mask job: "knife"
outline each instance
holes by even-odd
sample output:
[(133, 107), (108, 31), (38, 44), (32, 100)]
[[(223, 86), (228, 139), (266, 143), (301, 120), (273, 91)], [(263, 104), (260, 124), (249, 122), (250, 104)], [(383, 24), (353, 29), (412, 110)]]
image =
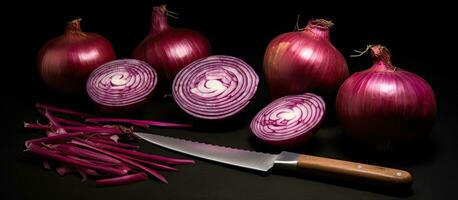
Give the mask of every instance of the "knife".
[(372, 183), (387, 184), (391, 186), (411, 185), (412, 181), (412, 177), (409, 172), (397, 169), (346, 161), (289, 152), (284, 151), (279, 154), (270, 154), (233, 148), (175, 138), (147, 133), (138, 132), (134, 132), (135, 135), (153, 144), (172, 150), (189, 155), (217, 162), (264, 172), (267, 172), (272, 169), (300, 171), (305, 172), (310, 172), (314, 174), (326, 175), (334, 177), (368, 182)]

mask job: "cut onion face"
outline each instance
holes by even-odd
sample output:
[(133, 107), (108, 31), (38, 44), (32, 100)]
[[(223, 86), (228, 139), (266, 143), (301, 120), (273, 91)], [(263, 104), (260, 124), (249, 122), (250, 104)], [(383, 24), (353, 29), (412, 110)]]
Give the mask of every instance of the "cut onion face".
[(147, 101), (152, 94), (157, 83), (157, 74), (151, 66), (145, 62), (133, 59), (121, 59), (109, 62), (102, 65), (92, 72), (87, 82), (87, 92), (89, 96), (102, 110), (111, 111), (118, 111), (129, 110), (137, 107)]
[(274, 101), (261, 110), (254, 118), (251, 123), (250, 128), (253, 134), (262, 141), (268, 144), (283, 147), (293, 147), (304, 143), (313, 135), (317, 132), (324, 116), (325, 108), (325, 103), (321, 97), (311, 93), (306, 93), (302, 95), (293, 95), (280, 98)]
[(247, 63), (240, 59), (234, 57), (221, 55), (212, 56), (198, 60), (190, 64), (178, 73), (173, 83), (173, 96), (178, 105), (187, 113), (197, 118), (213, 120), (224, 119), (232, 116), (241, 111), (250, 101), (255, 94), (258, 86), (259, 79), (256, 73)]

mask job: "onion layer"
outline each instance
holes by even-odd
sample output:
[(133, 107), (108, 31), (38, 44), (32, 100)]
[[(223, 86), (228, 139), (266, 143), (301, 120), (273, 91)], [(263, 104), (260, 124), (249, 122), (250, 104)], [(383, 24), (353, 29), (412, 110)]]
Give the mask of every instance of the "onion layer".
[(147, 62), (157, 70), (161, 77), (171, 81), (179, 71), (187, 65), (196, 60), (210, 55), (210, 43), (203, 35), (195, 31), (188, 29), (170, 27), (167, 22), (167, 16), (169, 16), (171, 12), (167, 10), (165, 5), (158, 7), (154, 7), (151, 19), (151, 28), (150, 32), (142, 42), (137, 46), (133, 52), (133, 57), (140, 60)]
[(48, 87), (57, 92), (64, 94), (77, 94), (84, 93), (85, 84), (88, 77), (95, 68), (102, 64), (115, 59), (115, 53), (109, 41), (100, 35), (93, 33), (81, 32), (80, 19), (68, 22), (64, 35), (58, 37), (51, 40), (44, 45), (40, 51), (38, 57), (38, 70), (42, 78)]
[(275, 98), (292, 94), (302, 94), (306, 92), (313, 92), (319, 94), (331, 94), (336, 93), (339, 87), (348, 76), (348, 68), (345, 60), (341, 53), (332, 45), (329, 39), (329, 28), (333, 25), (329, 21), (318, 19), (320, 20), (310, 20), (306, 28), (302, 31), (291, 32), (282, 34), (273, 39), (269, 44), (265, 52), (263, 66), (266, 79), (270, 90), (271, 96)]
[(310, 93), (306, 93), (302, 95), (297, 95), (285, 96), (274, 101), (261, 110), (254, 118), (251, 123), (250, 128), (253, 134), (264, 142), (268, 144), (284, 147), (296, 146), (305, 142), (318, 130), (323, 118), (325, 110), (325, 103), (320, 96)]
[(436, 103), (433, 91), (429, 84), (423, 79), (417, 75), (393, 66), (390, 59), (390, 52), (384, 47), (379, 45), (371, 46), (371, 51), (374, 62), (373, 66), (369, 69), (354, 74), (347, 79), (343, 84), (338, 93), (336, 101), (336, 110), (341, 124), (345, 134), (361, 142), (371, 145), (376, 145), (397, 144), (411, 142), (425, 137), (432, 127), (436, 116)]
[(259, 79), (256, 73), (247, 63), (240, 59), (234, 57), (221, 55), (200, 59), (190, 64), (178, 73), (173, 83), (173, 96), (178, 105), (187, 113), (198, 118), (207, 119), (223, 119), (232, 116), (242, 110), (250, 101), (257, 89)]
[(87, 92), (90, 98), (104, 110), (109, 111), (117, 111), (134, 108), (148, 100), (155, 88), (157, 81), (157, 75), (154, 69), (147, 63), (139, 60), (131, 59), (121, 59), (109, 62), (102, 65), (92, 72), (87, 82)]

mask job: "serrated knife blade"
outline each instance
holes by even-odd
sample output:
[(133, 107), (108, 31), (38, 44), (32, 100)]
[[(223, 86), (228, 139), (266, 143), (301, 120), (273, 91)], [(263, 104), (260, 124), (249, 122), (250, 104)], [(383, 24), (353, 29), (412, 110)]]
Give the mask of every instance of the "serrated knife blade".
[[(153, 144), (179, 152), (201, 158), (218, 162), (237, 166), (262, 171), (267, 171), (273, 167), (275, 161), (278, 159), (279, 155), (256, 152), (215, 145), (175, 138), (146, 133), (135, 132), (135, 135)], [(297, 161), (296, 157), (293, 161)]]

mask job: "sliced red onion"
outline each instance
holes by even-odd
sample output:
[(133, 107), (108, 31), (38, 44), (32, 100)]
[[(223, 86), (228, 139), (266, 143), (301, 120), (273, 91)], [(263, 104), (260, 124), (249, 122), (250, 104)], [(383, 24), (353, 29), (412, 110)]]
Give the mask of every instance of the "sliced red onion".
[[(24, 128), (39, 129), (45, 130), (49, 132), (48, 136), (25, 141), (26, 151), (42, 156), (44, 168), (50, 169), (49, 160), (58, 161), (61, 165), (55, 169), (62, 176), (68, 173), (77, 172), (82, 176), (82, 181), (92, 177), (97, 179), (97, 185), (104, 185), (102, 186), (125, 184), (146, 179), (149, 177), (143, 172), (145, 172), (167, 184), (165, 177), (149, 167), (170, 171), (176, 171), (178, 170), (166, 164), (193, 164), (194, 160), (189, 160), (172, 158), (156, 155), (151, 155), (130, 149), (138, 149), (139, 146), (117, 142), (120, 137), (127, 140), (134, 140), (133, 135), (129, 134), (132, 130), (118, 125), (88, 125), (81, 122), (55, 116), (54, 113), (76, 115), (84, 117), (76, 112), (64, 109), (49, 106), (39, 105), (39, 110), (48, 120), (49, 125), (24, 123)], [(142, 124), (185, 126), (182, 124), (178, 124), (158, 122), (145, 120), (137, 120), (110, 118), (90, 118), (92, 119), (121, 121), (136, 124)], [(56, 130), (57, 126), (65, 132), (60, 133)], [(151, 161), (159, 161), (164, 164), (161, 164)], [(101, 177), (107, 177), (103, 179), (98, 179)]]
[(219, 55), (212, 56), (198, 60), (190, 64), (178, 73), (173, 83), (173, 96), (178, 105), (187, 113), (198, 118), (207, 119), (223, 119), (232, 116), (242, 110), (250, 101), (257, 89), (259, 79), (256, 73), (247, 63), (240, 59), (230, 56)]
[(81, 132), (77, 132), (75, 133), (70, 133), (57, 135), (53, 136), (45, 137), (38, 138), (25, 141), (25, 146), (27, 149), (29, 145), (33, 143), (38, 144), (42, 143), (46, 143), (51, 144), (57, 142), (65, 142), (63, 141), (69, 140), (73, 138), (85, 135), (85, 133)]
[(66, 174), (71, 173), (75, 171), (75, 168), (67, 165), (60, 165), (62, 166), (58, 166), (56, 169), (56, 172), (61, 176), (65, 176)]
[(143, 172), (139, 172), (139, 173), (132, 174), (118, 177), (102, 179), (96, 180), (96, 185), (99, 186), (110, 186), (127, 184), (140, 181), (147, 180), (148, 178), (147, 174)]
[(51, 112), (65, 114), (74, 115), (82, 117), (89, 117), (90, 115), (91, 114), (83, 113), (78, 111), (74, 111), (69, 109), (64, 108), (60, 108), (48, 105), (38, 103), (37, 102), (36, 107), (39, 111), (46, 110), (47, 110)]
[(90, 98), (104, 110), (113, 111), (123, 110), (135, 107), (149, 99), (153, 92), (157, 83), (157, 73), (150, 65), (143, 61), (132, 59), (121, 59), (109, 62), (102, 65), (92, 72), (87, 82), (87, 92)]
[(50, 166), (49, 160), (47, 160), (43, 159), (42, 162), (44, 169), (49, 170), (51, 169), (51, 164)]
[(79, 168), (76, 169), (79, 174), (80, 174), (82, 178), (81, 182), (85, 182), (88, 178), (88, 174), (83, 170)]
[(176, 168), (170, 167), (166, 165), (160, 164), (153, 162), (140, 159), (124, 155), (122, 155), (128, 159), (135, 161), (152, 166), (159, 169), (171, 171), (179, 171)]
[(100, 153), (81, 148), (72, 145), (64, 144), (58, 144), (55, 148), (61, 152), (66, 154), (69, 155), (78, 156), (84, 158), (90, 159), (103, 161), (109, 163), (117, 164), (121, 164), (122, 162), (111, 157)]
[(139, 149), (139, 146), (135, 145), (128, 144), (124, 143), (116, 142), (114, 140), (110, 139), (105, 139), (99, 138), (101, 139), (95, 138), (89, 138), (88, 140), (94, 143), (101, 143), (118, 147), (130, 149)]
[[(77, 169), (78, 172), (88, 175), (95, 176), (101, 176), (103, 175), (99, 173), (95, 170), (87, 168), (79, 167)], [(84, 180), (82, 181), (85, 181), (84, 176), (83, 178)]]
[(296, 146), (308, 140), (318, 129), (322, 121), (325, 110), (325, 103), (321, 97), (311, 93), (306, 93), (302, 95), (285, 96), (274, 101), (261, 110), (254, 118), (251, 123), (250, 128), (254, 135), (264, 142), (268, 144), (284, 147)]
[(58, 117), (54, 117), (54, 119), (61, 123), (74, 126), (85, 126), (87, 125), (80, 122), (76, 121), (63, 118)]
[(163, 176), (155, 171), (143, 165), (131, 160), (126, 158), (119, 154), (113, 153), (109, 151), (92, 146), (91, 144), (86, 141), (79, 139), (78, 139), (71, 140), (72, 145), (73, 144), (82, 146), (108, 155), (112, 157), (122, 161), (126, 163), (144, 171), (147, 172), (153, 176), (157, 178), (164, 183), (168, 183), (164, 176)]
[(98, 170), (105, 173), (116, 175), (123, 175), (128, 172), (126, 172), (115, 168), (109, 167), (105, 167), (91, 164), (77, 160), (71, 158), (66, 156), (61, 155), (58, 153), (51, 151), (39, 146), (39, 145), (32, 143), (31, 142), (28, 146), (27, 150), (28, 150), (39, 155), (43, 157), (60, 161), (69, 164), (77, 166), (80, 166), (92, 169)]
[(193, 164), (196, 163), (192, 160), (183, 159), (179, 159), (167, 157), (156, 155), (149, 154), (137, 151), (129, 150), (122, 148), (117, 147), (99, 143), (92, 144), (99, 148), (113, 152), (121, 153), (123, 155), (137, 157), (137, 158), (150, 160), (162, 162), (173, 165), (184, 164)]
[(93, 118), (88, 118), (87, 117), (86, 122), (100, 123), (98, 122), (107, 123), (125, 123), (143, 127), (148, 128), (149, 126), (168, 127), (190, 127), (193, 125), (189, 124), (174, 123), (148, 120), (139, 120), (133, 119), (113, 118), (101, 118), (95, 117)]

